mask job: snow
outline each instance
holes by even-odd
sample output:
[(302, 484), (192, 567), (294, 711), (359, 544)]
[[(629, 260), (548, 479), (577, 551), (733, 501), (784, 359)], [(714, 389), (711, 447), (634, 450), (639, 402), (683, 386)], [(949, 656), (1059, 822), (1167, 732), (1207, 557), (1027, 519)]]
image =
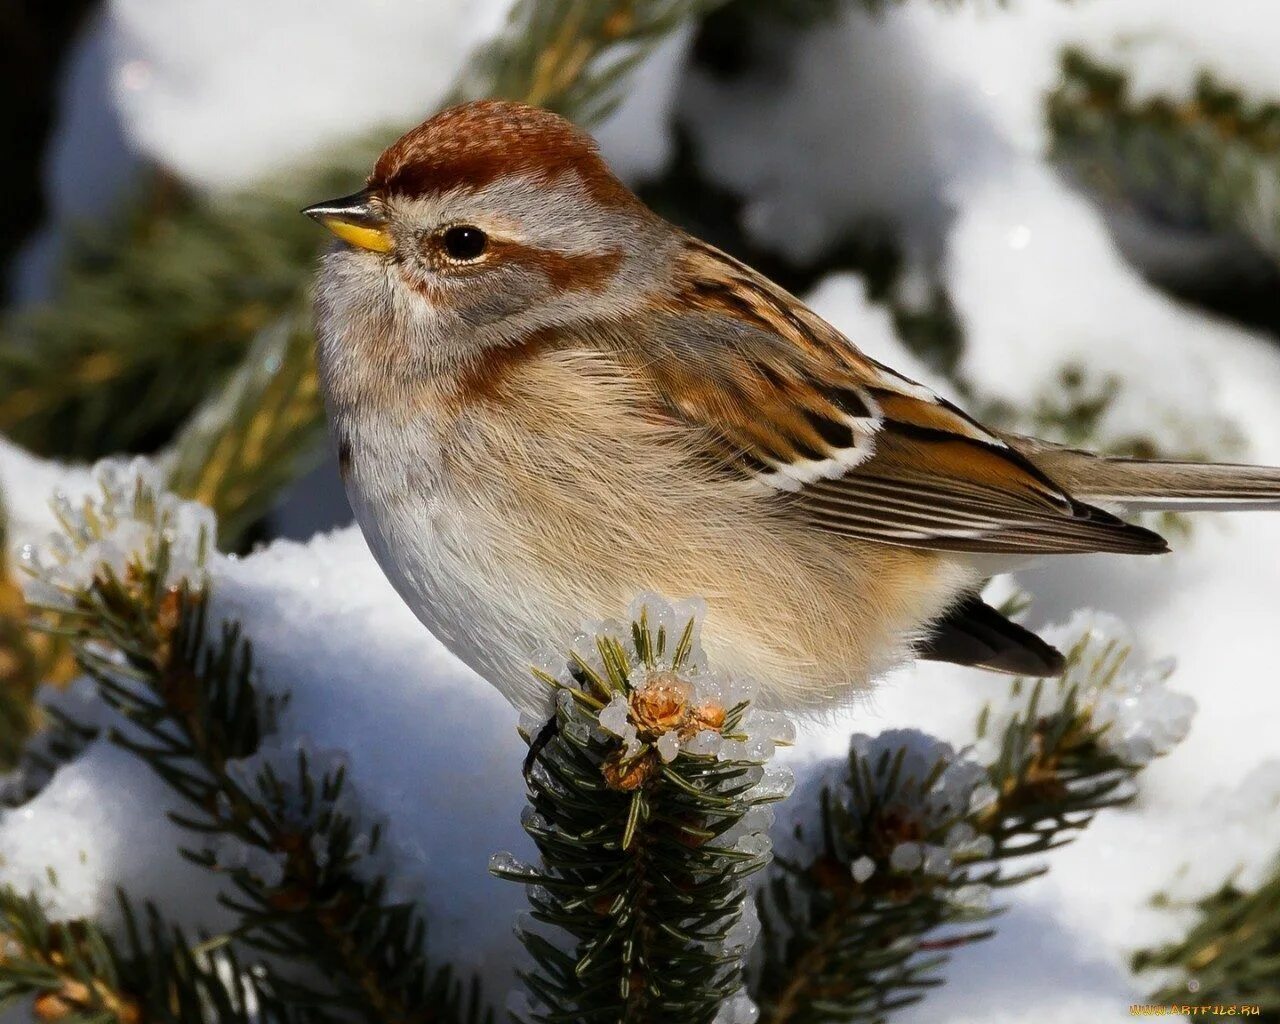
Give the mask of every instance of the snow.
[(58, 526), (49, 499), (56, 489), (60, 489), (66, 494), (83, 496), (91, 491), (93, 484), (88, 468), (71, 467), (37, 458), (0, 436), (0, 505), (4, 510), (8, 544), (13, 554), (24, 544), (42, 539)]
[(188, 579), (198, 583), (206, 552), (213, 546), (217, 532), (213, 514), (201, 504), (180, 500), (164, 490), (162, 468), (151, 460), (141, 457), (128, 460), (119, 457), (100, 461), (90, 473), (93, 485), (88, 495), (73, 497), (55, 490), (49, 504), (61, 527), (47, 545), (23, 544), (20, 553), (21, 568), (29, 575), (24, 592), (29, 603), (51, 608), (75, 609), (77, 597), (104, 567), (121, 580), (136, 560), (151, 566), (162, 543), (168, 545), (169, 561), (163, 583), (171, 588)]
[(519, 823), (524, 800), (518, 768), (526, 750), (516, 731), (517, 712), (423, 630), (377, 569), (357, 529), (348, 529), (316, 538), (307, 545), (281, 541), (252, 556), (212, 566), (216, 612), (245, 623), (265, 686), (292, 695), (281, 724), (284, 736), (305, 736), (314, 747), (343, 749), (349, 761), (348, 775), (362, 804), (384, 820), (400, 887), (424, 899), (435, 947), (464, 967), (483, 971), (492, 991), (506, 991), (518, 947), (509, 925), (526, 903), (519, 887), (488, 875), (488, 856), (503, 849), (529, 860), (534, 852)]
[[(1076, 41), (1133, 69), (1137, 92), (1183, 95), (1200, 66), (1260, 98), (1280, 95), (1280, 12), (1270, 0), (1170, 4), (1165, 0), (1011, 0), (1010, 5), (909, 3), (871, 21), (856, 13), (799, 40), (782, 31), (765, 43), (772, 64), (757, 76), (727, 81), (681, 74), (689, 39), (672, 39), (643, 71), (601, 134), (607, 154), (631, 180), (651, 175), (668, 157), (673, 119), (688, 125), (707, 173), (747, 196), (747, 227), (759, 241), (801, 258), (863, 219), (893, 219), (905, 226), (913, 260), (937, 256), (967, 339), (959, 371), (979, 397), (1020, 403), (1055, 392), (1062, 369), (1081, 365), (1091, 383), (1122, 382), (1100, 428), (1104, 441), (1151, 434), (1173, 449), (1199, 447), (1280, 464), (1280, 352), (1266, 339), (1178, 305), (1148, 285), (1118, 252), (1103, 215), (1045, 168), (1042, 99), (1056, 83), (1059, 48)], [(1202, 515), (1168, 559), (1059, 558), (1018, 575), (1035, 600), (1026, 618), (1036, 628), (1093, 606), (1127, 621), (1147, 656), (1177, 660), (1168, 686), (1199, 705), (1187, 739), (1144, 771), (1136, 805), (1101, 815), (1076, 843), (1052, 854), (1049, 875), (996, 898), (1009, 906), (993, 940), (957, 952), (946, 988), (894, 1018), (901, 1024), (1122, 1020), (1150, 987), (1126, 970), (1131, 950), (1179, 934), (1187, 916), (1149, 905), (1157, 890), (1192, 899), (1234, 876), (1256, 882), (1280, 850), (1280, 700), (1270, 648), (1280, 597), (1280, 516), (1244, 514), (1216, 521)], [(385, 823), (398, 886), (424, 899), (436, 950), (479, 970), (499, 1006), (519, 953), (510, 925), (526, 902), (519, 886), (493, 879), (486, 868), (496, 850), (530, 861), (518, 767), (525, 751), (511, 707), (424, 631), (378, 572), (357, 530), (347, 529), (211, 562), (217, 612), (245, 622), (267, 690), (292, 693), (281, 736), (343, 754), (361, 811)], [(249, 14), (209, 0), (117, 0), (77, 61), (106, 61), (121, 130), (138, 150), (205, 188), (235, 188), (359, 132), (407, 126), (431, 109), (469, 50), (497, 24), (502, 5), (381, 0), (376, 17), (354, 18), (338, 0), (308, 6), (263, 0)], [(100, 738), (26, 806), (0, 815), (0, 862), (5, 880), (40, 891), (59, 914), (111, 913), (114, 884), (161, 903), (184, 925), (217, 930), (216, 881), (175, 852), (189, 837), (164, 819), (172, 797), (137, 760)], [(799, 791), (779, 810), (780, 825), (847, 752), (851, 733), (920, 729), (959, 749), (972, 742), (978, 708), (1007, 694), (1006, 680), (946, 666), (924, 665), (888, 677), (870, 700), (836, 719), (802, 722), (796, 744), (778, 756), (796, 770)], [(93, 489), (88, 469), (47, 464), (0, 440), (0, 483), (14, 550), (54, 528), (46, 498), (58, 487), (73, 498)], [(871, 355), (948, 394), (956, 390), (912, 358), (856, 277), (837, 274), (813, 290), (811, 303)], [(60, 211), (88, 210), (87, 152), (111, 147), (87, 129), (91, 89), (73, 88), (54, 167)]]
[(318, 0), (302, 8), (288, 0), (231, 6), (217, 0), (112, 0), (107, 31), (113, 47), (113, 95), (134, 144), (190, 181), (219, 188), (243, 186), (375, 127), (393, 126), (420, 120), (441, 100), (472, 49), (500, 26), (507, 4), (501, 0), (460, 3), (422, 3), (417, 0), (382, 0), (376, 12), (356, 13), (346, 0)]

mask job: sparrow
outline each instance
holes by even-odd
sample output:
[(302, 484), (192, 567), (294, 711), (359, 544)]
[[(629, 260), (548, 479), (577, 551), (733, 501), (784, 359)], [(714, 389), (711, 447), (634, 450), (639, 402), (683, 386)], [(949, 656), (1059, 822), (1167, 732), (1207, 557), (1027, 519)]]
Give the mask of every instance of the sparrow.
[(816, 709), (867, 690), (876, 675), (914, 656), (1030, 676), (1061, 673), (1061, 653), (983, 602), (979, 594), (990, 576), (1036, 556), (1094, 553), (1153, 555), (1169, 550), (1160, 535), (1119, 517), (1132, 511), (1280, 507), (1280, 468), (1121, 460), (987, 428), (939, 395), (872, 359), (795, 297), (739, 261), (661, 219), (610, 171), (590, 136), (551, 112), (510, 102), (482, 101), (445, 109), (382, 152), (362, 191), (303, 210), (338, 237), (321, 262), (314, 296), (318, 367), (339, 465), (356, 519), (385, 574), (416, 615), (445, 645), (522, 709), (543, 710), (547, 696), (530, 667), (547, 647), (567, 644), (593, 621), (618, 619), (640, 592), (704, 599), (703, 646), (721, 668), (756, 682), (762, 703), (784, 709)]

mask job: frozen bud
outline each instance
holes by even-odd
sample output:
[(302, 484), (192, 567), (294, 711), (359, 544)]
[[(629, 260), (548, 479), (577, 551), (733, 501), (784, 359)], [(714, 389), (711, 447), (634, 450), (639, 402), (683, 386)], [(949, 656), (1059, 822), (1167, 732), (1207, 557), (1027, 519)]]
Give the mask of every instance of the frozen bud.
[(768, 836), (762, 833), (752, 832), (741, 836), (736, 843), (736, 848), (741, 852), (754, 856), (762, 856), (770, 852), (772, 844)]
[(161, 583), (167, 588), (175, 587), (185, 579), (202, 582), (204, 559), (214, 540), (215, 522), (208, 509), (165, 493), (163, 473), (146, 459), (135, 459), (127, 463), (117, 459), (100, 462), (92, 473), (99, 492), (72, 501), (66, 494), (55, 494), (51, 504), (62, 529), (37, 550), (33, 548), (24, 562), (38, 584), (33, 591), (33, 601), (56, 607), (74, 604), (75, 595), (91, 586), (95, 580), (109, 574), (126, 582), (157, 566), (162, 548), (166, 551), (167, 576)]
[(996, 789), (989, 783), (981, 783), (974, 788), (971, 795), (968, 809), (970, 814), (980, 814), (988, 810), (997, 802), (999, 794)]
[(488, 867), (490, 873), (500, 875), (513, 875), (526, 876), (532, 874), (533, 870), (529, 865), (515, 857), (511, 852), (501, 851), (491, 855)]
[(748, 899), (743, 906), (741, 915), (729, 931), (724, 942), (723, 950), (737, 952), (748, 951), (754, 946), (761, 927), (757, 909), (753, 900)]
[(609, 757), (604, 763), (601, 770), (608, 786), (618, 791), (629, 792), (639, 789), (658, 775), (661, 771), (660, 762), (651, 752), (634, 758), (626, 758), (624, 752), (617, 752)]
[(691, 713), (690, 700), (692, 694), (690, 685), (673, 672), (662, 672), (652, 675), (644, 687), (633, 692), (630, 698), (631, 716), (640, 735), (647, 739), (652, 739), (666, 732), (682, 729)]
[(872, 877), (876, 869), (876, 864), (870, 857), (863, 855), (855, 860), (851, 865), (851, 872), (852, 876), (857, 883), (862, 884)]
[(682, 731), (691, 735), (698, 732), (712, 730), (718, 734), (724, 725), (726, 716), (724, 707), (717, 704), (707, 703), (695, 708)]
[(953, 905), (960, 909), (972, 912), (984, 913), (990, 911), (992, 891), (989, 885), (975, 883), (962, 886), (953, 891), (949, 900)]
[(310, 845), (312, 856), (317, 866), (322, 869), (327, 867), (330, 859), (329, 846), (326, 836), (319, 833), (311, 835)]
[(575, 717), (565, 722), (561, 732), (566, 738), (581, 746), (589, 742), (591, 735), (591, 727), (589, 723), (580, 718)]
[(1188, 735), (1197, 704), (1190, 696), (1169, 690), (1165, 684), (1172, 667), (1166, 662), (1146, 667), (1135, 666), (1112, 677), (1107, 687), (1098, 689), (1091, 695), (1093, 706), (1092, 725), (1100, 731), (1099, 745), (1126, 764), (1143, 765), (1167, 753)]
[(787, 745), (794, 742), (796, 733), (794, 724), (786, 714), (779, 712), (768, 712), (753, 708), (744, 717), (744, 728), (750, 735), (768, 738), (776, 743)]
[(969, 822), (958, 822), (949, 829), (944, 844), (947, 851), (954, 857), (961, 857), (967, 859), (984, 859), (990, 856), (994, 849), (994, 842), (989, 835), (979, 834)]
[(535, 715), (523, 710), (519, 716), (517, 728), (519, 732), (525, 736), (531, 738), (538, 736), (549, 720), (549, 716)]
[(730, 678), (725, 681), (722, 688), (724, 705), (728, 708), (733, 708), (754, 698), (756, 694), (756, 687), (748, 681), (736, 678)]
[(757, 1024), (760, 1014), (759, 1009), (745, 993), (739, 993), (722, 1003), (712, 1024)]
[(645, 745), (638, 737), (634, 724), (628, 723), (624, 730), (622, 738), (623, 742), (622, 756), (626, 759), (632, 759), (638, 757), (643, 750)]
[(765, 769), (760, 780), (751, 792), (752, 797), (759, 800), (777, 801), (785, 799), (793, 791), (795, 784), (795, 779), (793, 771), (785, 765), (771, 765)]

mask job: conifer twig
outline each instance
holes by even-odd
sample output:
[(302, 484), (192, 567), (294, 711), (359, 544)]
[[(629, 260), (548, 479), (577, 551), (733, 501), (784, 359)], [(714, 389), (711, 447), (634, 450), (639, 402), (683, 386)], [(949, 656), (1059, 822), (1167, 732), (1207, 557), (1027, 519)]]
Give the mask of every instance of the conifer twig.
[(521, 865), (506, 853), (495, 857), (491, 868), (497, 875), (529, 885), (533, 919), (554, 931), (524, 930), (521, 936), (535, 966), (523, 974), (531, 999), (529, 1018), (535, 1021), (603, 1021), (650, 1024), (671, 1020), (709, 1024), (729, 1000), (740, 1000), (742, 962), (754, 931), (744, 879), (769, 861), (768, 804), (789, 791), (789, 774), (767, 774), (760, 764), (773, 748), (767, 732), (789, 724), (749, 711), (746, 698), (705, 669), (692, 618), (642, 599), (625, 633), (600, 632), (592, 650), (576, 650), (564, 674), (545, 680), (558, 689), (553, 739), (535, 748), (528, 778), (530, 809), (522, 822), (541, 853), (540, 866)]
[[(475, 990), (456, 981), (450, 968), (432, 966), (425, 951), (425, 924), (416, 908), (389, 899), (387, 874), (378, 870), (383, 830), (363, 825), (346, 782), (346, 765), (297, 745), (282, 745), (272, 734), (280, 701), (259, 695), (250, 648), (234, 622), (209, 629), (207, 587), (201, 568), (210, 526), (208, 514), (158, 491), (159, 471), (100, 467), (104, 495), (78, 509), (65, 505), (60, 511), (70, 543), (33, 560), (37, 591), (61, 624), (72, 632), (76, 656), (106, 702), (132, 726), (113, 730), (110, 738), (145, 762), (185, 803), (172, 819), (193, 836), (186, 857), (229, 878), (236, 892), (222, 899), (240, 920), (230, 935), (237, 945), (274, 958), (266, 973), (272, 990), (315, 1022), (355, 1018), (372, 1021), (465, 1024), (490, 1019)], [(87, 559), (118, 533), (131, 544), (111, 564)]]
[(1072, 840), (1100, 810), (1125, 804), (1133, 795), (1132, 781), (1145, 764), (1186, 733), (1191, 703), (1171, 696), (1152, 713), (1171, 717), (1140, 731), (1122, 728), (1123, 698), (1160, 689), (1159, 670), (1130, 669), (1128, 643), (1092, 629), (1069, 652), (1067, 677), (1059, 683), (1016, 682), (1007, 709), (986, 708), (978, 724), (978, 739), (994, 748), (984, 765), (923, 734), (904, 731), (854, 739), (846, 772), (823, 790), (816, 825), (804, 827), (805, 852), (779, 857), (761, 894), (762, 941), (757, 950), (754, 994), (764, 1024), (873, 1024), (942, 983), (941, 970), (951, 950), (990, 936), (990, 891), (1015, 885), (1043, 873), (1042, 865), (1006, 867), (1006, 862), (1049, 851)]
[(203, 402), (185, 425), (170, 449), (169, 485), (177, 494), (202, 503), (217, 513), (223, 545), (230, 546), (263, 513), (278, 490), (298, 476), (318, 459), (323, 420), (308, 313), (300, 311), (285, 315), (260, 332), (239, 367), (225, 385)]
[(1132, 97), (1124, 69), (1094, 59), (1079, 49), (1069, 49), (1062, 58), (1063, 83), (1049, 98), (1048, 111), (1055, 157), (1080, 172), (1085, 180), (1112, 198), (1153, 208), (1162, 220), (1195, 228), (1211, 227), (1243, 238), (1274, 262), (1280, 262), (1280, 102), (1255, 102), (1207, 72), (1200, 74), (1190, 99), (1155, 97), (1140, 100)]
[(1280, 861), (1262, 883), (1251, 890), (1231, 881), (1194, 903), (1195, 921), (1181, 940), (1137, 952), (1131, 960), (1134, 971), (1162, 971), (1172, 976), (1148, 1001), (1152, 1003), (1258, 1007), (1259, 1019), (1271, 1019), (1280, 1012)]
[(223, 947), (213, 956), (201, 952), (177, 929), (165, 924), (153, 906), (137, 912), (122, 892), (118, 894), (122, 937), (115, 938), (90, 920), (51, 921), (34, 896), (24, 896), (7, 887), (0, 889), (0, 1007), (25, 997), (31, 1000), (34, 1019), (42, 1024), (166, 1024), (191, 1021), (212, 1021), (218, 1024), (283, 1024), (296, 1020), (252, 974), (241, 969), (232, 951)]

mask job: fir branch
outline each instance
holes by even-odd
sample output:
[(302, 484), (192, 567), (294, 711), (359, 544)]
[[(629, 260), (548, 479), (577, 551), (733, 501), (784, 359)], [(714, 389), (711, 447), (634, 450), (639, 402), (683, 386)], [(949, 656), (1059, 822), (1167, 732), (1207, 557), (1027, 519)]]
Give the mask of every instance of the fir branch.
[(8, 887), (0, 888), (0, 1007), (23, 998), (31, 999), (34, 1020), (51, 1024), (193, 1024), (283, 1024), (296, 1018), (280, 1009), (270, 989), (261, 988), (250, 973), (242, 970), (231, 952), (224, 948), (212, 955), (189, 943), (180, 930), (167, 925), (151, 905), (138, 913), (122, 893), (118, 894), (122, 923), (119, 940), (90, 920), (51, 921), (35, 896), (23, 896)]
[(525, 828), (541, 852), (540, 867), (521, 865), (505, 854), (496, 856), (491, 867), (495, 874), (527, 885), (534, 920), (556, 931), (523, 931), (521, 937), (535, 964), (524, 976), (532, 1001), (529, 1018), (536, 1021), (710, 1022), (740, 990), (742, 959), (751, 934), (745, 878), (768, 863), (765, 804), (786, 795), (790, 778), (766, 775), (759, 763), (773, 747), (748, 735), (770, 725), (709, 680), (694, 638), (694, 622), (670, 616), (658, 626), (647, 607), (639, 611), (626, 635), (603, 633), (595, 639), (596, 652), (577, 652), (568, 675), (551, 683), (559, 688), (553, 739), (534, 748)]
[(1148, 999), (1155, 1004), (1238, 1006), (1258, 1007), (1257, 1020), (1280, 1021), (1280, 863), (1267, 879), (1250, 891), (1230, 882), (1195, 903), (1196, 920), (1182, 940), (1137, 952), (1131, 960), (1134, 971), (1162, 971), (1173, 977)]
[(257, 333), (297, 301), (311, 275), (318, 244), (315, 228), (296, 212), (309, 199), (348, 190), (372, 160), (377, 146), (367, 143), (336, 149), (325, 169), (297, 168), (284, 183), (272, 181), (238, 195), (198, 195), (159, 175), (151, 180), (123, 222), (80, 233), (71, 243), (53, 301), (7, 314), (0, 326), (0, 431), (41, 455), (88, 459), (118, 451), (151, 451), (162, 445), (212, 386), (237, 364)]
[(721, 5), (725, 0), (519, 0), (512, 9), (505, 30), (473, 57), (470, 71), (457, 86), (456, 99), (476, 99), (488, 96), (517, 100), (554, 110), (584, 125), (599, 122), (617, 105), (624, 80), (654, 47), (686, 20)]
[[(363, 825), (340, 763), (321, 764), (304, 747), (285, 745), (271, 735), (280, 703), (258, 693), (251, 649), (234, 622), (212, 628), (208, 620), (208, 592), (198, 564), (205, 543), (186, 534), (203, 528), (200, 515), (153, 490), (155, 478), (111, 479), (102, 501), (62, 512), (71, 546), (64, 545), (61, 566), (33, 565), (52, 612), (72, 634), (77, 658), (106, 701), (131, 727), (112, 730), (111, 739), (143, 760), (186, 804), (173, 820), (194, 836), (188, 859), (228, 876), (236, 891), (223, 899), (240, 921), (230, 935), (238, 947), (272, 957), (266, 976), (272, 990), (312, 1022), (351, 1020), (460, 1024), (489, 1019), (475, 992), (427, 959), (424, 922), (416, 908), (389, 898), (389, 878), (377, 869), (382, 829)], [(77, 580), (71, 570), (118, 530), (134, 545), (116, 564), (94, 563), (88, 580)]]
[(308, 313), (287, 314), (261, 331), (237, 370), (221, 389), (207, 397), (182, 429), (170, 449), (169, 484), (174, 492), (212, 508), (219, 520), (222, 545), (231, 547), (266, 510), (275, 494), (319, 459), (323, 420)]
[(1007, 724), (994, 730), (989, 707), (979, 721), (978, 738), (999, 737), (994, 758), (985, 767), (918, 733), (888, 733), (875, 740), (856, 736), (843, 779), (823, 789), (817, 824), (797, 837), (817, 844), (814, 853), (778, 858), (760, 898), (763, 929), (753, 993), (765, 1024), (884, 1021), (893, 1010), (917, 1001), (942, 982), (941, 971), (952, 949), (991, 936), (989, 893), (1041, 874), (1043, 866), (1006, 863), (1068, 843), (1101, 810), (1132, 799), (1132, 780), (1150, 757), (1165, 750), (1121, 744), (1112, 712), (1104, 709), (1130, 654), (1124, 645), (1089, 635), (1070, 651), (1066, 678), (1057, 684), (1015, 682)]
[(1048, 100), (1047, 112), (1052, 135), (1052, 154), (1110, 197), (1144, 206), (1163, 222), (1227, 232), (1245, 239), (1274, 262), (1280, 258), (1280, 101), (1256, 102), (1206, 72), (1199, 75), (1193, 95), (1187, 100), (1159, 97), (1138, 100), (1131, 95), (1126, 71), (1094, 59), (1079, 49), (1069, 49), (1062, 57), (1063, 82)]
[[(0, 773), (11, 771), (30, 759), (27, 754), (33, 736), (47, 730), (51, 735), (51, 754), (75, 731), (40, 707), (35, 698), (40, 684), (45, 682), (60, 686), (70, 681), (75, 666), (68, 646), (58, 638), (30, 631), (27, 607), (8, 556), (7, 517), (0, 499)], [(21, 798), (0, 786), (0, 802), (11, 804), (28, 796), (23, 785)]]

